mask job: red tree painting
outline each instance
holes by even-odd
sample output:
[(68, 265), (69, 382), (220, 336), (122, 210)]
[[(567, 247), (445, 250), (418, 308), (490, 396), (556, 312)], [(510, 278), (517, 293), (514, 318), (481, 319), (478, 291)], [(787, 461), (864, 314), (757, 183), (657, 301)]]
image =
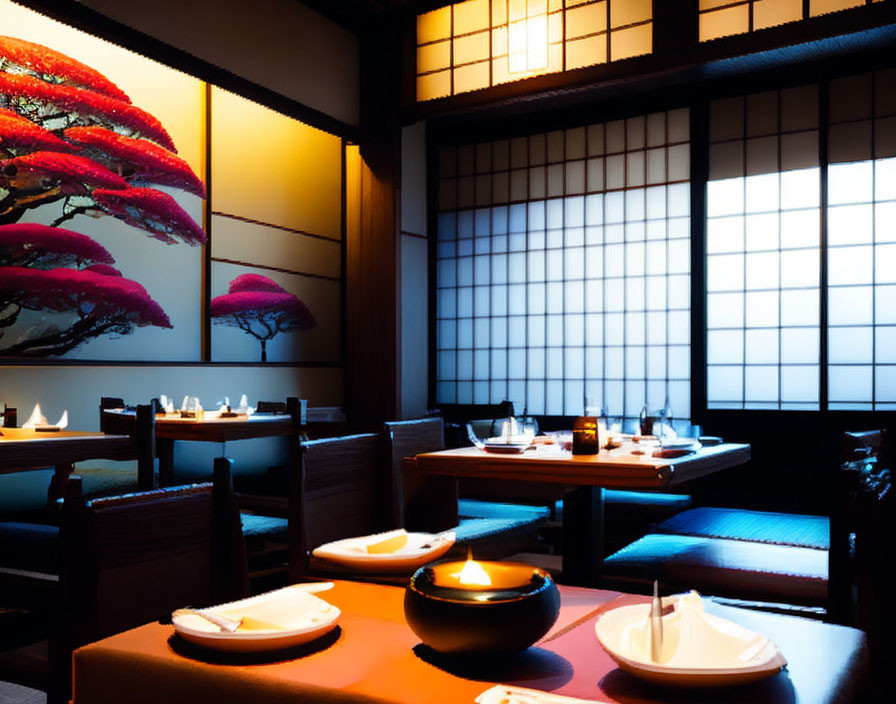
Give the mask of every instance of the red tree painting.
[(107, 264), (96, 264), (83, 269), (56, 268), (47, 270), (11, 266), (0, 269), (0, 297), (7, 298), (6, 303), (19, 309), (48, 310), (66, 314), (67, 327), (49, 326), (39, 336), (27, 338), (4, 349), (2, 354), (41, 356), (62, 354), (78, 346), (86, 339), (102, 335), (124, 335), (130, 333), (134, 327), (152, 325), (165, 328), (171, 327), (168, 316), (139, 283), (122, 277), (118, 271)]
[(243, 274), (232, 280), (227, 294), (215, 298), (211, 301), (210, 312), (215, 323), (236, 327), (259, 340), (261, 347), (261, 362), (267, 362), (266, 342), (280, 333), (295, 330), (308, 329), (316, 326), (315, 318), (302, 301), (267, 277), (255, 274)]
[[(0, 348), (1, 355), (45, 356), (63, 354), (100, 335), (125, 335), (138, 326), (172, 327), (168, 316), (139, 283), (125, 278), (112, 266), (113, 256), (90, 237), (58, 226), (80, 215), (111, 216), (164, 243), (206, 244), (205, 232), (172, 197), (152, 186), (172, 187), (206, 198), (205, 186), (177, 152), (170, 135), (154, 116), (131, 104), (130, 97), (98, 71), (53, 49), (17, 38), (0, 36), (0, 337), (15, 324), (23, 310), (50, 312), (51, 323), (29, 325), (13, 343)], [(50, 226), (18, 223), (28, 211), (56, 203), (59, 209)]]

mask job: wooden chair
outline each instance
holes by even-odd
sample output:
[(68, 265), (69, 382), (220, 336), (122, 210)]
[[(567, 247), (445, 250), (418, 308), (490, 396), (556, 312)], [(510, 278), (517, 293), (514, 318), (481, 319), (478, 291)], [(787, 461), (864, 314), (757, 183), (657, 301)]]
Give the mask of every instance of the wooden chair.
[(161, 489), (86, 501), (79, 494), (77, 480), (64, 503), (60, 539), (62, 550), (56, 616), (50, 638), (48, 702), (67, 702), (70, 697), (71, 653), (75, 647), (144, 623), (168, 617), (174, 609), (187, 605), (206, 606), (248, 596), (245, 555), (230, 479), (230, 461), (220, 457), (215, 463), (213, 483)]
[(385, 423), (384, 432), (391, 448), (391, 460), (396, 492), (394, 501), (401, 513), (396, 517), (397, 523), (409, 530), (433, 532), (454, 528), (457, 542), (456, 554), (464, 553), (471, 546), (476, 554), (484, 558), (497, 559), (531, 548), (538, 543), (538, 528), (545, 522), (550, 512), (542, 507), (516, 504), (505, 501), (486, 501), (458, 498), (458, 481), (451, 477), (422, 477), (415, 470), (413, 456), (420, 453), (444, 448), (443, 425), (441, 416), (421, 419)]
[(393, 476), (399, 479), (394, 484), (393, 503), (398, 513), (394, 518), (396, 524), (412, 531), (437, 532), (457, 525), (457, 481), (449, 477), (422, 477), (414, 470), (413, 463), (404, 461), (420, 453), (444, 449), (444, 423), (440, 416), (420, 419), (384, 423), (384, 431), (389, 443)]
[(382, 434), (369, 433), (307, 441), (298, 446), (301, 460), (297, 470), (290, 473), (289, 511), (290, 581), (297, 582), (313, 573), (332, 573), (332, 565), (313, 559), (310, 554), (314, 548), (330, 541), (388, 530), (397, 527), (395, 520), (396, 510), (393, 506), (393, 488), (395, 481)]
[(70, 477), (59, 526), (26, 524), (0, 527), (1, 532), (27, 548), (32, 560), (7, 563), (0, 568), (4, 581), (4, 599), (15, 593), (26, 596), (28, 607), (40, 606), (53, 612), (49, 637), (47, 686), (50, 704), (69, 701), (71, 651), (80, 645), (144, 623), (169, 616), (172, 610), (185, 605), (202, 606), (247, 596), (245, 554), (230, 482), (230, 462), (221, 458), (215, 463), (213, 483), (163, 489), (88, 500), (83, 496), (80, 476)]
[[(15, 606), (23, 608), (45, 608), (49, 597), (55, 590), (57, 578), (46, 576), (58, 574), (59, 556), (56, 546), (60, 517), (59, 505), (54, 501), (44, 515), (26, 520), (0, 521), (0, 587), (4, 600), (3, 606)], [(142, 467), (145, 474), (152, 471), (152, 451), (155, 433), (154, 417), (149, 406), (140, 406), (137, 410), (137, 423), (128, 426), (133, 435), (133, 447), (130, 455)], [(49, 492), (53, 496), (68, 495), (68, 483), (74, 475), (63, 477), (57, 473), (53, 478)], [(85, 496), (83, 480), (79, 477), (78, 491)], [(126, 481), (123, 486), (127, 489), (136, 489), (132, 481)]]
[(146, 490), (154, 488), (157, 484), (155, 465), (156, 451), (155, 422), (156, 404), (137, 405), (135, 424), (116, 422), (115, 416), (110, 416), (103, 411), (127, 408), (122, 398), (114, 397), (101, 397), (99, 409), (100, 429), (103, 433), (116, 434), (128, 432), (132, 427), (135, 438), (135, 456), (137, 467), (136, 488), (140, 490)]

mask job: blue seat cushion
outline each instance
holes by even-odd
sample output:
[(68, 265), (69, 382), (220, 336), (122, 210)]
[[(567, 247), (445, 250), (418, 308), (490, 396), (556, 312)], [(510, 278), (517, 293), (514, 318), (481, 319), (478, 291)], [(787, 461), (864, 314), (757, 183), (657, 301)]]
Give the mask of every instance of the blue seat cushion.
[(721, 538), (732, 540), (749, 541), (779, 545), (828, 550), (830, 543), (829, 517), (811, 515), (778, 513), (710, 507), (701, 507), (684, 511), (662, 522), (657, 528), (657, 532), (673, 534)]
[(286, 541), (288, 540), (288, 520), (285, 518), (241, 512), (240, 517), (242, 530), (244, 537), (258, 537)]
[(515, 537), (521, 534), (532, 532), (550, 516), (548, 507), (501, 503), (467, 499), (460, 499), (458, 503), (458, 513), (459, 525), (455, 530), (456, 542), (461, 544), (478, 543), (499, 539)]
[(58, 574), (60, 557), (59, 528), (53, 525), (9, 521), (11, 522), (0, 522), (0, 567), (50, 574)]
[(657, 579), (665, 590), (682, 590), (695, 589), (703, 594), (762, 601), (823, 606), (827, 601), (828, 554), (826, 550), (716, 538), (662, 534), (649, 534), (611, 555), (604, 562), (602, 577), (608, 585), (621, 586), (634, 583), (650, 584)]
[(458, 518), (477, 518), (510, 519), (520, 521), (538, 522), (547, 518), (550, 514), (550, 510), (544, 506), (495, 502), (472, 499), (458, 499)]

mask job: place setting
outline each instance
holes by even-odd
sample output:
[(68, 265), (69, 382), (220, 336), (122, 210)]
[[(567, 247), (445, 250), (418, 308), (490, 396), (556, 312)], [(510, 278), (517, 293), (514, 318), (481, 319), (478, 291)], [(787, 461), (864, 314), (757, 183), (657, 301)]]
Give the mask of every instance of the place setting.
[(362, 573), (366, 572), (379, 574), (410, 573), (421, 566), (440, 558), (455, 545), (455, 532), (451, 530), (438, 533), (410, 532), (402, 528), (371, 535), (346, 538), (326, 543), (312, 550), (312, 556), (333, 565)]
[(774, 675), (787, 665), (787, 660), (771, 639), (731, 621), (706, 611), (703, 599), (696, 591), (660, 598), (656, 582), (651, 602), (621, 606), (605, 612), (595, 625), (596, 637), (601, 646), (623, 671), (636, 677), (658, 685), (678, 687), (716, 687), (748, 684)]

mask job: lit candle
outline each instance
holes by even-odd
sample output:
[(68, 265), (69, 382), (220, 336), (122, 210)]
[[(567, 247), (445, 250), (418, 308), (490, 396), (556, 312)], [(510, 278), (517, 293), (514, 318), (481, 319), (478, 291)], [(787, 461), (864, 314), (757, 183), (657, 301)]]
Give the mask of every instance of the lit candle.
[(471, 556), (465, 561), (443, 563), (422, 568), (414, 574), (405, 594), (405, 614), (410, 627), (427, 646), (446, 654), (472, 654), (517, 652), (526, 648), (547, 632), (559, 614), (559, 593), (548, 573), (531, 565), (474, 561)]

